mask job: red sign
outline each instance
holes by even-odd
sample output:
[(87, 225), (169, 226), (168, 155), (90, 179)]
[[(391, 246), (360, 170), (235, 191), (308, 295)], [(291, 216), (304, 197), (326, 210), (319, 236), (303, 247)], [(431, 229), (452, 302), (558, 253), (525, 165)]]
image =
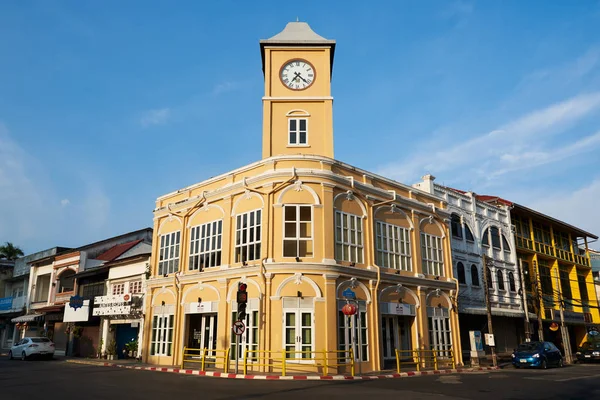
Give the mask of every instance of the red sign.
[(233, 325), (232, 330), (233, 328), (233, 332), (237, 335), (241, 335), (244, 333), (245, 329), (245, 324), (241, 321), (236, 321)]

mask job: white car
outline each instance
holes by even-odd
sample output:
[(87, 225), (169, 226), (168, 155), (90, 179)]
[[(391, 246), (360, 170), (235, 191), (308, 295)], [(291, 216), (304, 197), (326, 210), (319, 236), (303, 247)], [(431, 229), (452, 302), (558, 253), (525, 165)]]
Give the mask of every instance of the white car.
[(9, 359), (19, 358), (23, 361), (32, 356), (41, 356), (49, 359), (53, 358), (55, 350), (55, 344), (49, 339), (45, 337), (28, 337), (21, 340), (12, 346), (8, 354)]

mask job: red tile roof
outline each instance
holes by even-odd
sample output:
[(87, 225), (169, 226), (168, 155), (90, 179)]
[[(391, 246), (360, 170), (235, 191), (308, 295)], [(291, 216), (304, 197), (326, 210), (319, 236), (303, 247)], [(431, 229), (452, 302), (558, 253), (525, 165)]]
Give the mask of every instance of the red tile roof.
[(120, 256), (133, 247), (144, 240), (136, 240), (133, 241), (117, 245), (111, 248), (105, 252), (96, 257), (96, 259), (106, 261), (112, 261)]
[(514, 203), (502, 198), (498, 197), (499, 196), (483, 195), (476, 195), (476, 198), (484, 202), (492, 202), (492, 203), (496, 202), (501, 203), (508, 206), (512, 206)]

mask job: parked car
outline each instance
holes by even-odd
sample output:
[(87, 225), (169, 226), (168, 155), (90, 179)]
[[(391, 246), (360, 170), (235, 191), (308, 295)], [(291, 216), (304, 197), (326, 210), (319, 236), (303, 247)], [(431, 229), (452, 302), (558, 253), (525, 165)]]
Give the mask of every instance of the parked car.
[(544, 341), (542, 342), (537, 341), (535, 342), (526, 342), (519, 345), (512, 354), (512, 363), (515, 368), (526, 367), (536, 367), (544, 369), (552, 365), (563, 367), (563, 357), (560, 351), (553, 343)]
[(588, 342), (584, 343), (576, 354), (578, 362), (585, 362), (600, 361), (600, 340), (595, 342)]
[(30, 357), (35, 356), (39, 356), (51, 359), (53, 358), (55, 350), (55, 344), (49, 339), (45, 337), (28, 337), (21, 340), (12, 346), (8, 354), (9, 359), (18, 358), (25, 360)]

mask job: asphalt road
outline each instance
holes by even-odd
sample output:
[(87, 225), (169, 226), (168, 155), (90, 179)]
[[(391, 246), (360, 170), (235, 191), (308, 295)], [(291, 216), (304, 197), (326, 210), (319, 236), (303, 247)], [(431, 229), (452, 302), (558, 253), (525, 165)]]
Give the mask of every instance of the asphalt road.
[(45, 398), (67, 400), (125, 399), (129, 400), (216, 399), (300, 399), (304, 400), (327, 399), (443, 399), (583, 399), (587, 400), (600, 399), (600, 365), (579, 365), (547, 370), (516, 370), (509, 368), (498, 371), (366, 381), (260, 381), (223, 379), (75, 364), (58, 361), (9, 361), (4, 357), (0, 362), (0, 399), (7, 400)]

